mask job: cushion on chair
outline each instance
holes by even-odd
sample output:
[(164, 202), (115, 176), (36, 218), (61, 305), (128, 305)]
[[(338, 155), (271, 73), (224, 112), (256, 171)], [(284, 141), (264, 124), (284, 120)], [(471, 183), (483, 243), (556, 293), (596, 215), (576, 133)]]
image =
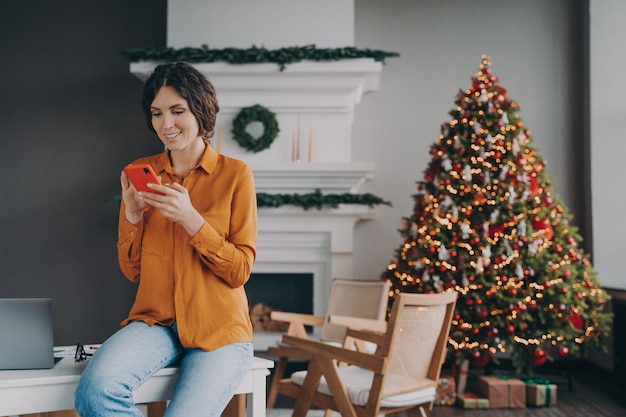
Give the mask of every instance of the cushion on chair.
[[(353, 404), (363, 406), (367, 403), (373, 379), (374, 373), (356, 366), (346, 366), (348, 367), (338, 368), (338, 374), (346, 389)], [(381, 407), (396, 407), (420, 404), (434, 401), (436, 394), (436, 390), (434, 382), (430, 387), (390, 396), (381, 399)], [(308, 371), (299, 371), (292, 374), (291, 378), (294, 383), (298, 385), (302, 385)], [(319, 392), (327, 395), (331, 395), (329, 388), (324, 377), (322, 377), (318, 389)], [(394, 381), (394, 386), (398, 386), (403, 382), (399, 381)], [(409, 386), (410, 382), (407, 378), (405, 386)]]

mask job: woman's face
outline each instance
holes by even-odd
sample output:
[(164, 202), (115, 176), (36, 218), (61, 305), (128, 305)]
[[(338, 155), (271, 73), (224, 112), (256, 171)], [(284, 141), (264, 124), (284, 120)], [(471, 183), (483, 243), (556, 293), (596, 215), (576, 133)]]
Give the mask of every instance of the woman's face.
[(151, 105), (152, 123), (154, 129), (160, 139), (170, 151), (179, 151), (184, 149), (191, 143), (202, 138), (197, 120), (190, 110), (187, 101), (173, 88), (169, 86), (163, 86), (157, 92)]

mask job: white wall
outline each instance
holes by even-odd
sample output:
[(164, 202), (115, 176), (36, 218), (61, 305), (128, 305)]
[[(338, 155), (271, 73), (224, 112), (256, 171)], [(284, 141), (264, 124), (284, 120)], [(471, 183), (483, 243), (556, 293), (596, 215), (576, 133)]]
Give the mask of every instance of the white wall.
[(626, 204), (625, 187), (622, 180), (624, 171), (623, 167), (626, 154), (626, 132), (622, 125), (626, 115), (626, 47), (623, 42), (626, 38), (626, 29), (622, 21), (626, 13), (626, 3), (622, 0), (590, 0), (590, 27), (591, 83), (590, 87), (591, 103), (591, 161), (592, 183), (592, 205), (594, 266), (599, 272), (600, 279), (605, 286), (626, 290), (626, 277), (624, 273), (624, 247), (623, 242), (626, 231), (626, 222), (624, 218), (624, 208)]
[(265, 0), (261, 1), (239, 0), (168, 0), (168, 18), (167, 45), (173, 47), (199, 47), (204, 44), (214, 48), (236, 47), (247, 48), (253, 45), (270, 49), (313, 44), (321, 48), (350, 46), (354, 44), (354, 0)]

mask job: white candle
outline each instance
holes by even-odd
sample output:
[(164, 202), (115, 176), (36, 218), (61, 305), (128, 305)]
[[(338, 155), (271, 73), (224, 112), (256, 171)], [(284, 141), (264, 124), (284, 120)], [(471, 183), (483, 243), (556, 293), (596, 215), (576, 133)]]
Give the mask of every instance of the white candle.
[(308, 162), (312, 162), (313, 144), (313, 126), (311, 126), (310, 129), (309, 141), (308, 154)]

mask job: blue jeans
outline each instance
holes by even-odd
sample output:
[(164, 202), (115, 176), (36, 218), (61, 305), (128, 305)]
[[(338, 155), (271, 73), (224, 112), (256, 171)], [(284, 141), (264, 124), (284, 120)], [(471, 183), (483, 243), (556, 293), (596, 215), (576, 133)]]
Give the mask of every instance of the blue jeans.
[(96, 351), (82, 375), (75, 392), (75, 407), (79, 415), (85, 417), (120, 417), (125, 416), (142, 417), (142, 412), (134, 405), (133, 392), (154, 373), (163, 368), (172, 365), (180, 366), (179, 377), (173, 396), (165, 414), (166, 417), (185, 417), (218, 416), (222, 413), (249, 370), (253, 354), (252, 343), (235, 343), (207, 352), (200, 349), (188, 349), (181, 346), (175, 325), (168, 327), (157, 325), (151, 327), (143, 322), (138, 321), (131, 323), (114, 334)]

